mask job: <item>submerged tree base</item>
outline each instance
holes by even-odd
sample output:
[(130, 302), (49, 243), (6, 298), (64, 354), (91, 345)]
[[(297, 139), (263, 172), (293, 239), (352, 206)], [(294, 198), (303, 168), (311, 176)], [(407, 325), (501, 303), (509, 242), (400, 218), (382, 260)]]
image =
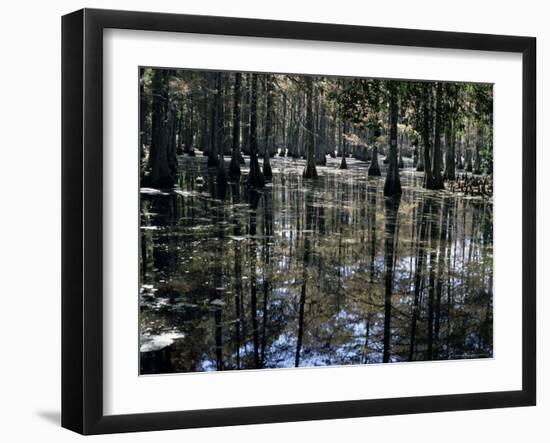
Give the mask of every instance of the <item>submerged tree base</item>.
[(252, 155), (250, 162), (250, 170), (247, 181), (248, 186), (252, 188), (261, 188), (265, 186), (265, 180), (262, 172), (260, 168), (259, 163), (256, 156)]
[(233, 156), (230, 162), (228, 170), (228, 174), (231, 179), (237, 179), (241, 176), (240, 163), (239, 158)]
[(340, 164), (339, 169), (343, 170), (348, 169), (348, 168), (345, 156), (342, 156), (342, 159)]
[(371, 164), (368, 170), (368, 176), (381, 176), (381, 172), (379, 166), (376, 162), (371, 162)]
[(269, 156), (264, 156), (262, 171), (265, 181), (269, 181), (271, 180), (273, 175), (271, 165), (269, 160)]
[(384, 190), (384, 196), (389, 197), (394, 197), (398, 198), (402, 193), (402, 190), (400, 181), (398, 178), (397, 180), (393, 179), (394, 180), (387, 180), (385, 181)]
[(213, 168), (218, 166), (219, 165), (219, 161), (217, 157), (218, 156), (208, 155), (207, 165), (209, 168)]
[(372, 146), (371, 162), (368, 171), (368, 176), (381, 176), (381, 173), (378, 161), (378, 150), (376, 146)]
[(310, 179), (319, 177), (318, 176), (318, 175), (315, 165), (308, 164), (304, 170), (303, 174), (303, 178)]

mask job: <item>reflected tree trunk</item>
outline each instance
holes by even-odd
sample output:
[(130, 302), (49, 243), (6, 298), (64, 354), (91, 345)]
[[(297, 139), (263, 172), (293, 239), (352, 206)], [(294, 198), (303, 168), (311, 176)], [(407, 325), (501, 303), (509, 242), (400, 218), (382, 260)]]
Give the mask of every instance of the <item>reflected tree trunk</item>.
[(409, 361), (413, 361), (415, 353), (417, 325), (417, 322), (420, 316), (420, 300), (422, 292), (422, 284), (423, 268), (425, 256), (425, 245), (427, 237), (428, 221), (428, 205), (423, 201), (422, 208), (422, 212), (419, 211), (419, 217), (420, 223), (419, 230), (419, 234), (417, 238), (417, 255), (415, 272), (414, 277), (414, 298), (413, 311), (411, 323), (411, 334), (409, 350)]
[(384, 309), (383, 353), (383, 363), (390, 362), (391, 342), (391, 321), (392, 297), (394, 273), (394, 259), (396, 236), (396, 230), (398, 222), (398, 213), (400, 202), (400, 198), (385, 198), (385, 205), (385, 286)]
[(298, 327), (296, 351), (295, 358), (295, 367), (299, 367), (302, 347), (304, 328), (304, 316), (306, 299), (308, 275), (308, 268), (310, 264), (311, 244), (310, 235), (310, 231), (313, 227), (314, 208), (313, 207), (313, 194), (309, 191), (306, 195), (306, 231), (304, 241), (304, 245), (302, 281), (299, 305)]
[(434, 342), (434, 319), (435, 297), (435, 285), (437, 265), (436, 260), (439, 239), (438, 228), (439, 220), (435, 220), (434, 217), (439, 214), (434, 202), (430, 200), (428, 213), (430, 218), (430, 243), (429, 266), (428, 289), (428, 301), (427, 342), (427, 360), (433, 360)]
[(256, 272), (257, 266), (256, 261), (257, 247), (255, 238), (256, 234), (257, 224), (256, 219), (259, 196), (255, 191), (251, 191), (250, 205), (251, 205), (249, 228), (249, 233), (251, 238), (249, 255), (250, 259), (250, 274), (251, 312), (253, 338), (254, 368), (261, 368), (261, 364), (259, 348), (259, 335), (258, 318), (257, 295), (257, 279)]
[(261, 354), (260, 359), (263, 367), (265, 363), (266, 346), (268, 333), (268, 327), (267, 323), (268, 317), (268, 302), (271, 291), (272, 265), (271, 260), (271, 249), (270, 245), (273, 235), (273, 210), (272, 205), (273, 203), (271, 194), (264, 194), (264, 237), (263, 241), (264, 257), (263, 293), (262, 333), (261, 346)]

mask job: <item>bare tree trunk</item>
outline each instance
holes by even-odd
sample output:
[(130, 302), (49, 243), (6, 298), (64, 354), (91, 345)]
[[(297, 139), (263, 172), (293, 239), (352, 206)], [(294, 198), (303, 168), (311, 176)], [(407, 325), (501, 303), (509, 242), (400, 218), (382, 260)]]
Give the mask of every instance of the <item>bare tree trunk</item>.
[(455, 150), (456, 139), (454, 122), (452, 120), (447, 127), (447, 130), (445, 140), (446, 141), (445, 146), (446, 161), (445, 162), (445, 179), (450, 180), (455, 180), (455, 159), (456, 155)]
[[(422, 87), (424, 88), (423, 95), (423, 125), (422, 130), (423, 148), (424, 186), (425, 188), (432, 189), (433, 185), (433, 181), (431, 155), (431, 126), (430, 122), (431, 118), (431, 86), (427, 83)], [(418, 172), (418, 165), (417, 170)]]
[(219, 194), (225, 194), (225, 190), (227, 183), (227, 173), (225, 168), (224, 155), (224, 115), (222, 101), (222, 73), (218, 72), (216, 75), (216, 93), (214, 102), (215, 114), (214, 112), (215, 130), (214, 138), (215, 142), (213, 152), (211, 152), (211, 156), (217, 156), (217, 162), (215, 162), (217, 169), (217, 182)]
[(146, 119), (148, 112), (147, 100), (145, 94), (145, 80), (144, 78), (145, 68), (140, 68), (140, 102), (139, 106), (140, 112), (140, 125), (139, 129), (140, 139), (140, 168), (141, 170), (143, 160), (145, 159), (145, 146), (147, 143)]
[(219, 89), (220, 72), (213, 74), (213, 79), (214, 95), (210, 111), (210, 118), (211, 122), (210, 127), (211, 132), (210, 143), (210, 148), (208, 154), (208, 158), (207, 165), (209, 168), (218, 166), (219, 157), (218, 153), (221, 148), (220, 139), (221, 139), (221, 135), (219, 131), (219, 126), (220, 98), (221, 91)]
[(346, 134), (348, 129), (348, 125), (347, 121), (344, 121), (342, 130), (341, 141), (341, 162), (339, 168), (340, 169), (348, 169), (346, 158), (348, 154), (347, 151), (347, 141), (345, 137), (345, 132)]
[(317, 176), (315, 157), (314, 125), (313, 106), (313, 81), (311, 76), (307, 76), (305, 79), (306, 83), (307, 98), (306, 115), (306, 134), (307, 160), (306, 167), (303, 174), (303, 178), (316, 178)]
[(468, 122), (466, 130), (466, 138), (465, 159), (465, 166), (466, 172), (472, 172), (473, 170), (472, 158), (471, 141), (471, 127), (469, 119)]
[(396, 196), (401, 195), (401, 188), (398, 163), (397, 142), (398, 97), (395, 85), (390, 84), (390, 111), (389, 158), (389, 163), (384, 188), (384, 196)]
[(441, 130), (443, 122), (443, 110), (442, 106), (443, 96), (442, 82), (437, 82), (436, 91), (436, 108), (435, 125), (434, 148), (433, 162), (432, 166), (433, 186), (428, 189), (444, 189), (444, 183), (441, 168), (442, 170), (441, 137)]
[(273, 142), (272, 137), (273, 104), (273, 81), (271, 75), (267, 75), (266, 80), (266, 108), (265, 131), (264, 138), (265, 136), (263, 162), (263, 171), (264, 178), (268, 181), (272, 179), (272, 171), (270, 163), (271, 150)]
[(265, 180), (259, 165), (257, 155), (258, 155), (257, 132), (257, 74), (252, 74), (251, 84), (250, 117), (250, 170), (248, 178), (248, 186), (255, 188), (262, 188), (265, 184)]
[(281, 131), (282, 139), (281, 149), (279, 155), (283, 157), (286, 155), (287, 141), (287, 122), (288, 106), (286, 94), (282, 94), (282, 106), (283, 110), (282, 123)]
[(322, 166), (326, 166), (326, 115), (324, 105), (321, 99), (318, 95), (317, 98), (318, 104), (317, 108), (318, 112), (318, 121), (316, 137), (316, 164)]
[(171, 157), (175, 154), (171, 146), (172, 132), (175, 121), (174, 109), (170, 105), (169, 101), (168, 82), (170, 74), (167, 70), (155, 69), (153, 75), (153, 82), (152, 86), (153, 94), (152, 119), (152, 136), (150, 153), (149, 158), (149, 166), (150, 170), (149, 181), (152, 186), (163, 188), (168, 188), (173, 186), (176, 180), (177, 160)]
[(242, 135), (243, 144), (242, 149), (244, 154), (250, 155), (250, 116), (251, 82), (251, 78), (252, 74), (246, 74), (246, 88), (245, 103), (243, 109)]
[(483, 123), (478, 123), (476, 135), (475, 154), (475, 160), (473, 166), (473, 170), (474, 174), (481, 174), (482, 170), (481, 165), (481, 149), (483, 145), (484, 133)]
[[(456, 169), (460, 170), (464, 170), (463, 158), (462, 158), (464, 150), (464, 140), (462, 134), (459, 138), (458, 143), (457, 145), (458, 149), (456, 149)], [(455, 136), (455, 144), (456, 142), (456, 134)]]
[(209, 131), (209, 98), (208, 93), (209, 79), (208, 74), (205, 74), (205, 78), (203, 80), (204, 83), (202, 88), (203, 90), (203, 113), (202, 148), (203, 156), (208, 156), (209, 151), (211, 147), (211, 131)]
[(237, 72), (235, 75), (234, 91), (233, 110), (233, 123), (232, 146), (232, 155), (229, 167), (229, 176), (234, 179), (239, 178), (241, 173), (240, 168), (240, 121), (241, 111), (240, 107), (241, 93), (241, 73)]

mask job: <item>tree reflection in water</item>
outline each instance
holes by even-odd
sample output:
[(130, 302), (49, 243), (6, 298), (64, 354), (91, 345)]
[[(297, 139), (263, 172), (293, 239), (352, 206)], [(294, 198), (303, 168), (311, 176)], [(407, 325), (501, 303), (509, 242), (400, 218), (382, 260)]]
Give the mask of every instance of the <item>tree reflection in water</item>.
[(383, 198), (383, 178), (367, 176), (366, 164), (349, 159), (347, 170), (338, 170), (339, 159), (329, 159), (327, 167), (318, 167), (319, 179), (302, 180), (303, 161), (281, 157), (272, 157), (273, 181), (262, 191), (252, 191), (246, 188), (247, 161), (241, 181), (219, 190), (215, 173), (209, 173), (204, 157), (183, 157), (178, 188), (173, 193), (141, 189), (141, 235), (140, 292), (141, 374), (152, 373), (298, 367), (492, 357), (492, 201), (421, 189), (422, 176), (409, 167), (401, 172), (403, 192), (400, 200)]

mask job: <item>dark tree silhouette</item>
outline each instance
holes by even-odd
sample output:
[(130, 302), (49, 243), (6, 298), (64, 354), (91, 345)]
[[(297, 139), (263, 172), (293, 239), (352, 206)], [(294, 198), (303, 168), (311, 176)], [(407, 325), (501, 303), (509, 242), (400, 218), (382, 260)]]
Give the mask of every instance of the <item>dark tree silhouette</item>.
[(307, 152), (306, 167), (303, 174), (304, 178), (316, 178), (317, 176), (315, 153), (314, 128), (313, 103), (313, 95), (314, 93), (312, 77), (308, 76), (305, 78), (307, 102), (306, 115), (306, 148)]
[(241, 110), (240, 106), (241, 94), (241, 73), (236, 73), (235, 76), (233, 110), (233, 123), (232, 146), (232, 154), (228, 172), (230, 177), (234, 179), (238, 178), (241, 174), (240, 167), (240, 155), (241, 157), (240, 148), (240, 120)]
[(258, 162), (257, 121), (257, 74), (252, 74), (251, 82), (250, 105), (250, 170), (248, 178), (248, 185), (253, 188), (260, 188), (264, 186), (265, 180)]
[(389, 86), (390, 92), (390, 126), (389, 161), (384, 188), (384, 196), (396, 196), (401, 194), (401, 186), (399, 174), (397, 144), (397, 130), (398, 108), (397, 86), (393, 83)]
[(263, 170), (262, 170), (265, 180), (272, 180), (272, 171), (270, 161), (273, 141), (272, 138), (273, 103), (273, 83), (272, 76), (268, 75), (265, 80), (266, 88), (266, 110), (264, 142), (263, 165)]

